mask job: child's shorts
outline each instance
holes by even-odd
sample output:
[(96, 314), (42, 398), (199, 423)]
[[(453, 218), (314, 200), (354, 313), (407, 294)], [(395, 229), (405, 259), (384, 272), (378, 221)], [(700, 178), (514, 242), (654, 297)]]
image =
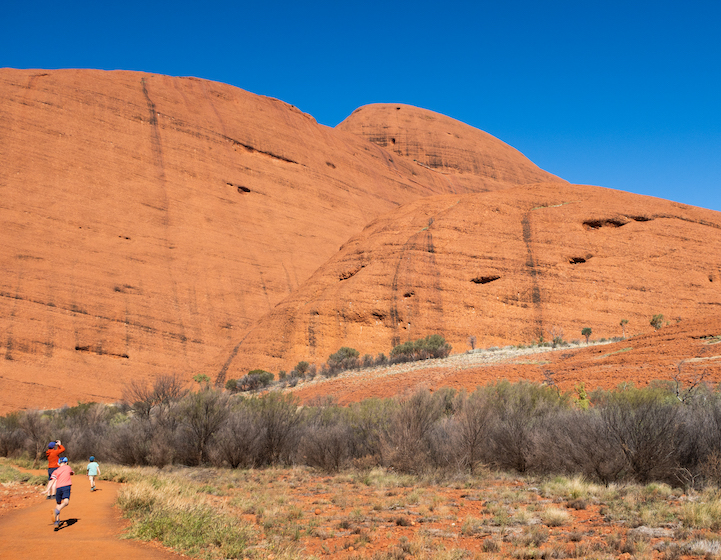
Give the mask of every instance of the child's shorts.
[(64, 499), (69, 499), (71, 491), (71, 486), (65, 486), (56, 489), (56, 500), (57, 504), (61, 504)]
[(56, 467), (52, 468), (48, 468), (48, 481), (49, 479), (50, 481), (52, 473), (59, 467)]

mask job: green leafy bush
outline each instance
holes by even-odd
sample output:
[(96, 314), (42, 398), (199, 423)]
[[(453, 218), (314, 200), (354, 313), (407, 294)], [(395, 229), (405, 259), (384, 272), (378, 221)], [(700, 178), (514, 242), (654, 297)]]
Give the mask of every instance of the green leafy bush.
[(664, 319), (664, 315), (662, 314), (654, 314), (650, 321), (651, 326), (653, 326), (655, 330), (659, 330), (663, 325)]
[(348, 347), (342, 347), (336, 352), (330, 355), (328, 359), (327, 366), (328, 372), (331, 374), (346, 370), (355, 369), (359, 367), (359, 359), (360, 353), (355, 349)]
[(393, 348), (390, 354), (390, 359), (391, 363), (409, 362), (434, 358), (444, 358), (448, 356), (452, 348), (450, 344), (446, 343), (445, 338), (437, 333), (414, 341), (408, 341), (398, 345)]
[(260, 369), (256, 369), (250, 371), (247, 375), (237, 381), (237, 388), (241, 391), (251, 391), (260, 389), (268, 386), (274, 381), (274, 374)]

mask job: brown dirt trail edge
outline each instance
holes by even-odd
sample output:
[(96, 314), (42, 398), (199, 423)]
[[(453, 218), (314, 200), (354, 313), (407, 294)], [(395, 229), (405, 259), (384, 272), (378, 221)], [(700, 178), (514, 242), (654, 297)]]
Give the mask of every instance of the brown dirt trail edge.
[(80, 560), (99, 557), (109, 559), (138, 560), (177, 560), (185, 557), (147, 543), (120, 539), (121, 532), (127, 524), (113, 506), (120, 484), (100, 481), (97, 492), (91, 492), (86, 477), (74, 475), (70, 505), (61, 511), (61, 528), (56, 531), (51, 521), (51, 513), (55, 506), (55, 500), (47, 500), (43, 494), (34, 499), (33, 505), (0, 516), (0, 557), (4, 560), (26, 560), (32, 558), (50, 558), (58, 556)]

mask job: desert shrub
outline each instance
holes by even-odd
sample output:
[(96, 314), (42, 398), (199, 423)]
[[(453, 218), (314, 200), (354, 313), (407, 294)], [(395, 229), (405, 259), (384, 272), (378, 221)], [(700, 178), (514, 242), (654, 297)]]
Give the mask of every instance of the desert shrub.
[(152, 464), (151, 455), (151, 444), (154, 432), (150, 421), (136, 417), (115, 426), (110, 438), (109, 458), (119, 464), (135, 466)]
[(543, 466), (543, 462), (538, 460), (541, 451), (547, 439), (542, 442), (543, 428), (543, 420), (549, 415), (567, 405), (569, 397), (560, 395), (554, 388), (526, 382), (511, 384), (505, 380), (486, 388), (489, 393), (493, 414), (492, 425), (488, 433), (488, 443), (491, 449), (492, 457), (491, 463), (502, 469), (513, 469), (522, 473)]
[(338, 351), (330, 355), (327, 362), (328, 369), (332, 374), (351, 369), (356, 369), (359, 365), (359, 352), (353, 348), (345, 347), (341, 347)]
[(249, 468), (256, 466), (258, 462), (261, 441), (263, 437), (263, 433), (255, 416), (243, 402), (229, 412), (228, 416), (218, 431), (210, 450), (209, 455), (214, 465), (219, 466), (226, 464), (232, 468), (244, 467)]
[(122, 408), (114, 405), (108, 405), (96, 403), (80, 403), (74, 407), (65, 407), (53, 412), (52, 425), (60, 429), (60, 436), (66, 448), (66, 454), (70, 460), (86, 460), (91, 455), (99, 455), (103, 453), (106, 447), (106, 440), (113, 421), (123, 417)]
[(21, 413), (14, 412), (0, 418), (0, 456), (5, 457), (9, 457), (17, 455), (23, 450), (24, 436), (20, 423)]
[(300, 445), (301, 454), (308, 465), (319, 468), (328, 472), (336, 472), (346, 465), (350, 457), (350, 447), (349, 442), (352, 435), (352, 430), (347, 419), (348, 415), (346, 409), (331, 405), (329, 406), (317, 406), (309, 412), (303, 427)]
[(33, 468), (37, 466), (38, 462), (45, 457), (44, 453), (47, 448), (48, 442), (59, 438), (57, 437), (51, 437), (51, 426), (49, 416), (39, 411), (26, 411), (20, 418), (19, 423), (25, 439), (24, 447), (34, 459)]
[(458, 461), (473, 474), (478, 465), (482, 460), (484, 449), (492, 421), (492, 409), (488, 392), (478, 389), (469, 395), (464, 393), (459, 396), (457, 405), (458, 411), (455, 416), (457, 439)]
[(424, 471), (429, 462), (431, 449), (429, 439), (434, 424), (441, 418), (443, 411), (440, 399), (435, 398), (426, 390), (419, 390), (409, 397), (401, 399), (393, 417), (383, 443), (386, 449), (385, 454), (389, 465), (401, 472), (415, 473)]
[(235, 379), (228, 379), (225, 386), (225, 389), (233, 393), (235, 393), (239, 391), (238, 387), (237, 380)]
[(299, 425), (302, 419), (297, 400), (293, 395), (272, 392), (260, 398), (254, 399), (248, 399), (246, 405), (253, 416), (259, 430), (260, 437), (258, 443), (258, 465), (273, 465), (288, 462), (296, 446), (295, 443)]
[(201, 465), (209, 461), (208, 450), (216, 433), (229, 415), (228, 397), (223, 393), (207, 388), (201, 391), (190, 393), (180, 402), (175, 412), (178, 418), (179, 430), (179, 439), (177, 447), (184, 452), (183, 463), (193, 465)]
[(677, 450), (682, 439), (682, 433), (680, 429), (680, 404), (676, 403), (661, 391), (630, 388), (623, 391), (609, 392), (607, 400), (599, 405), (599, 410), (607, 431), (623, 454), (629, 474), (637, 481), (644, 484), (654, 480), (672, 481), (679, 464)]
[(350, 405), (348, 420), (352, 429), (352, 435), (349, 440), (350, 446), (350, 453), (353, 458), (370, 458), (372, 463), (381, 465), (384, 461), (384, 453), (385, 449), (383, 443), (388, 440), (388, 429), (392, 418), (398, 406), (397, 401), (392, 399), (382, 399), (372, 398)]
[(245, 392), (258, 390), (268, 386), (274, 381), (274, 374), (260, 369), (250, 371), (246, 376), (240, 378), (237, 382), (237, 386), (239, 390)]
[(655, 330), (659, 330), (663, 325), (665, 319), (663, 314), (654, 314), (650, 320), (650, 324)]
[(626, 464), (622, 449), (618, 446), (617, 441), (609, 432), (606, 424), (598, 409), (578, 410), (570, 409), (559, 412), (548, 426), (546, 450), (554, 457), (559, 471), (569, 473), (581, 473), (591, 480), (597, 480), (607, 485), (622, 477)]
[(558, 326), (555, 326), (550, 329), (550, 333), (553, 348), (556, 348), (557, 346), (561, 346), (565, 344), (563, 337), (564, 337), (564, 332), (562, 328)]
[(185, 382), (177, 374), (164, 374), (156, 377), (151, 384), (141, 380), (132, 380), (125, 388), (123, 392), (123, 400), (131, 409), (136, 416), (149, 418), (152, 414), (161, 424), (167, 416), (170, 408), (188, 392)]
[(444, 337), (438, 334), (434, 334), (414, 341), (408, 341), (398, 345), (393, 348), (390, 354), (390, 362), (396, 363), (423, 360), (434, 358), (444, 358), (448, 356), (452, 348), (446, 341)]
[(380, 366), (385, 365), (388, 363), (388, 359), (385, 355), (384, 353), (380, 353), (376, 356), (375, 361), (375, 365)]
[(375, 365), (375, 361), (373, 356), (370, 354), (365, 354), (362, 359), (361, 363), (363, 368), (367, 368), (371, 367)]

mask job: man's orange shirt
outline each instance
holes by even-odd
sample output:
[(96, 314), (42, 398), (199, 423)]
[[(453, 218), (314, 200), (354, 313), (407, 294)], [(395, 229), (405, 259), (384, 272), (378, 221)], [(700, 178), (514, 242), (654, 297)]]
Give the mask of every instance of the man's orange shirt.
[(57, 443), (53, 449), (47, 449), (46, 453), (48, 461), (48, 468), (57, 468), (59, 464), (58, 461), (60, 455), (65, 451), (65, 447)]

